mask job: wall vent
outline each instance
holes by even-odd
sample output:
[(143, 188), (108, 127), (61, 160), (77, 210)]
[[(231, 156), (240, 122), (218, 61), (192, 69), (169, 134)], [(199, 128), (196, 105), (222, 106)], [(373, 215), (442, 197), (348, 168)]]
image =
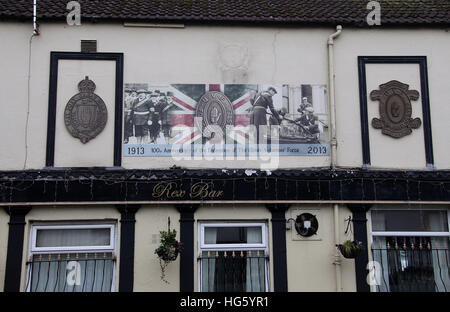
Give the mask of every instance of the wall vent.
[(81, 40), (81, 52), (88, 53), (96, 53), (97, 51), (97, 40)]

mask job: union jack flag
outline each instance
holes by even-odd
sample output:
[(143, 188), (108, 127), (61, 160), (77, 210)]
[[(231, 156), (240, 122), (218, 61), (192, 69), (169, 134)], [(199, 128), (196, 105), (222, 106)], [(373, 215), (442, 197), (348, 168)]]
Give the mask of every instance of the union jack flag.
[[(248, 126), (250, 123), (250, 114), (252, 110), (252, 104), (251, 102), (258, 91), (258, 85), (209, 84), (199, 85), (188, 84), (168, 85), (167, 90), (173, 92), (173, 103), (178, 108), (171, 111), (170, 119), (172, 127), (183, 126), (189, 127), (192, 131), (182, 133), (184, 135), (173, 137), (171, 144), (189, 144), (201, 139), (202, 135), (200, 129), (194, 127), (194, 118), (198, 101), (202, 95), (209, 91), (217, 91), (223, 93), (232, 103), (234, 114), (234, 126)], [(236, 130), (236, 138), (238, 143), (245, 144), (247, 136), (244, 131)]]

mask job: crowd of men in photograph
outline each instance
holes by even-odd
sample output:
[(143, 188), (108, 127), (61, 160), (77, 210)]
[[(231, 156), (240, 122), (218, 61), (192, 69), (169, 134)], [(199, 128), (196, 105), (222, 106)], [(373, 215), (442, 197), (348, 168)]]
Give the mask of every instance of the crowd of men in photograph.
[(173, 103), (173, 93), (169, 91), (165, 93), (159, 90), (149, 91), (142, 89), (137, 90), (125, 89), (125, 100), (124, 121), (125, 119), (124, 134), (125, 144), (130, 143), (130, 137), (136, 137), (136, 144), (141, 144), (156, 143), (162, 134), (167, 142), (171, 137), (170, 112), (176, 107)]

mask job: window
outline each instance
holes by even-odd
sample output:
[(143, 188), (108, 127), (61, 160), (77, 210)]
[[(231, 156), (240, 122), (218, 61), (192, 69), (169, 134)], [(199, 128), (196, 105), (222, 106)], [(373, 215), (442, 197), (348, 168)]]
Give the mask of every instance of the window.
[(200, 291), (205, 292), (257, 292), (268, 291), (268, 250), (266, 226), (265, 223), (247, 223), (232, 222), (228, 223), (201, 223), (199, 226), (199, 279)]
[(449, 218), (448, 209), (407, 209), (401, 210), (376, 209), (371, 211), (372, 251), (373, 258), (379, 265), (376, 290), (381, 291), (401, 292), (410, 291), (445, 292), (450, 290), (449, 264), (450, 260), (448, 247), (450, 234), (449, 229)]
[(111, 292), (114, 288), (115, 256), (115, 224), (85, 225), (33, 225), (31, 229), (30, 250), (30, 256), (27, 265), (27, 281), (26, 290), (32, 292)]

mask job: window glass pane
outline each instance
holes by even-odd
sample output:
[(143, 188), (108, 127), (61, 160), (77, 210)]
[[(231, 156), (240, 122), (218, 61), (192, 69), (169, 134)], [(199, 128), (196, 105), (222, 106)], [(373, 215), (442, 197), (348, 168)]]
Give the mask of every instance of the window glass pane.
[(201, 291), (206, 292), (262, 292), (266, 290), (266, 257), (263, 250), (244, 251), (244, 250), (232, 250), (228, 251), (210, 251), (202, 253), (201, 261), (202, 269), (202, 278)]
[(110, 228), (102, 228), (98, 229), (41, 229), (37, 230), (36, 239), (36, 247), (59, 247), (82, 246), (106, 246), (110, 245)]
[(31, 269), (32, 273), (28, 276), (27, 287), (30, 286), (30, 292), (112, 292), (113, 272), (115, 259), (111, 253), (74, 253), (72, 254), (38, 254), (33, 256), (33, 260), (31, 264)]
[(378, 281), (377, 290), (383, 292), (389, 291), (394, 292), (415, 292), (420, 291), (435, 292), (444, 292), (450, 290), (450, 278), (449, 271), (450, 256), (448, 250), (449, 237), (411, 237), (391, 236), (387, 237), (375, 236), (372, 248), (373, 259), (379, 264)]
[(237, 227), (205, 227), (205, 243), (208, 244), (246, 244), (244, 243), (261, 244), (262, 242), (262, 234), (261, 227), (257, 226), (251, 227)]
[(448, 231), (448, 225), (447, 212), (444, 210), (372, 210), (372, 231), (410, 231), (412, 232), (417, 231), (445, 232)]

